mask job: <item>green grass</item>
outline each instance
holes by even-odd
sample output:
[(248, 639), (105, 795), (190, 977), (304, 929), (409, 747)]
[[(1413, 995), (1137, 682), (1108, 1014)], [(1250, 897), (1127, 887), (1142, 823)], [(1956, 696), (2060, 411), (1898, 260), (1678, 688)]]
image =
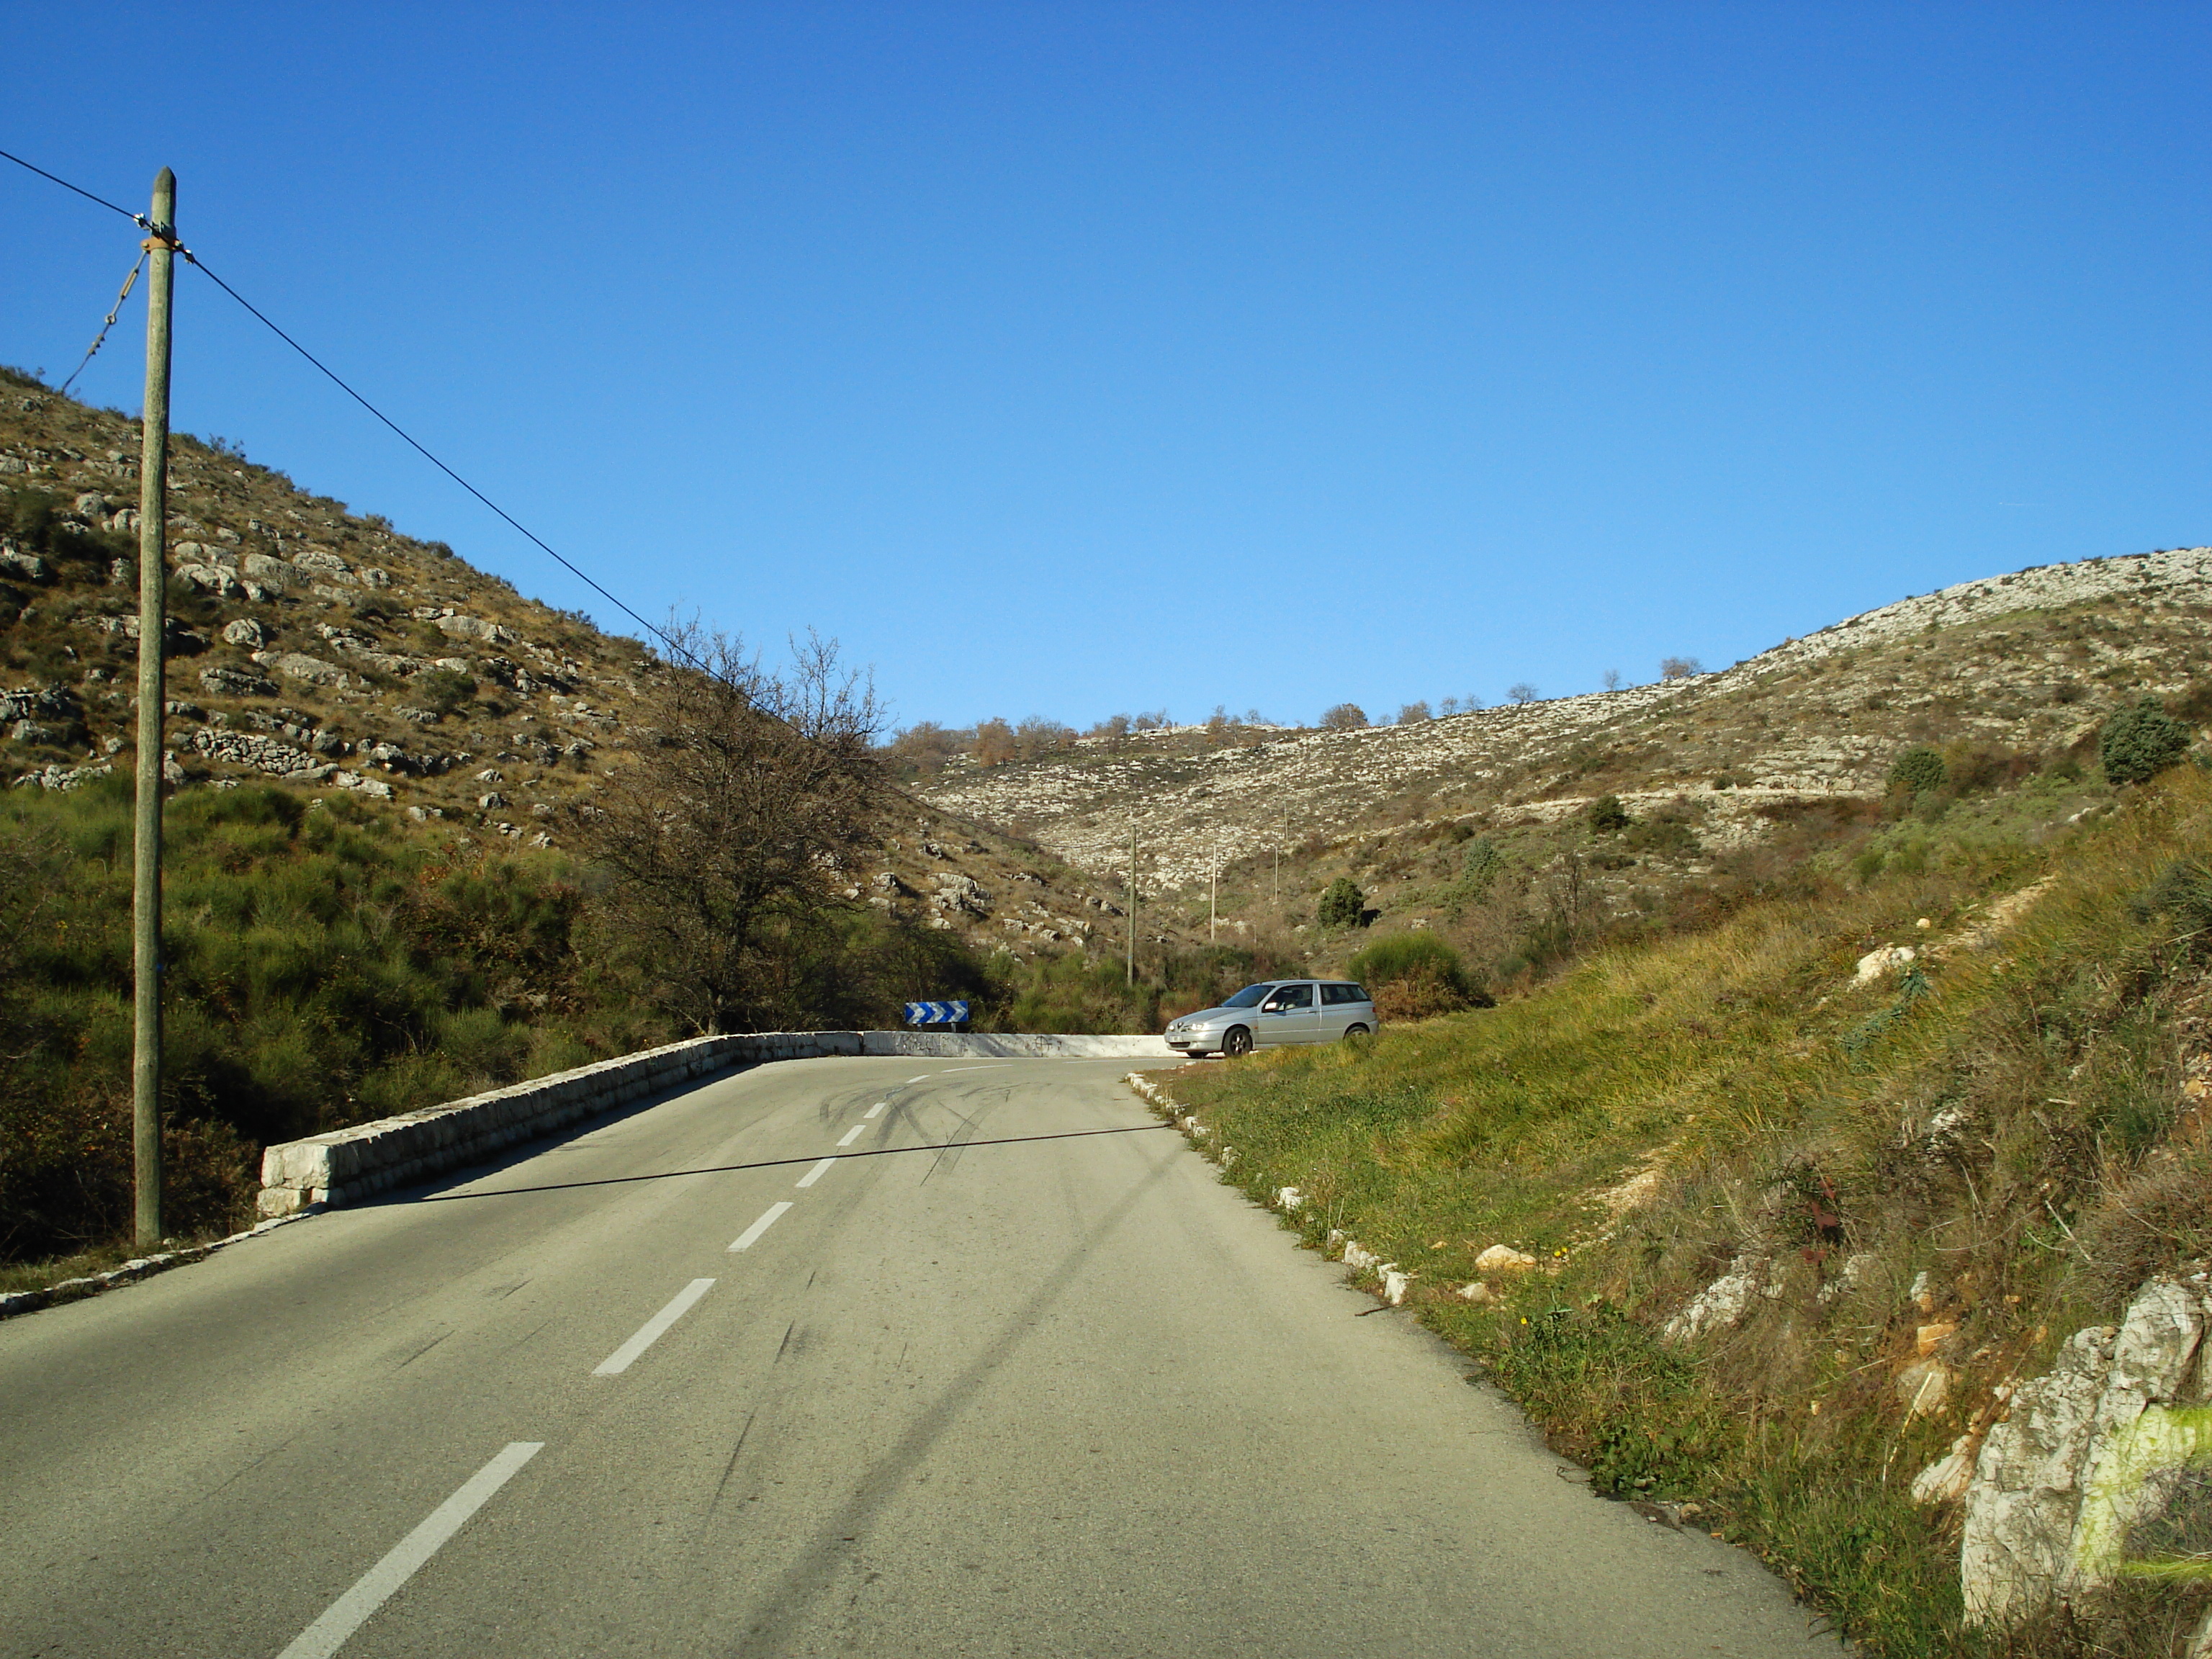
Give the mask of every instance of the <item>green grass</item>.
[[(164, 1109), (169, 1180), (166, 1215), (179, 1235), (226, 1231), (245, 1219), (258, 1146), (431, 1103), (636, 1048), (666, 1034), (623, 985), (597, 972), (580, 943), (584, 896), (575, 872), (556, 854), (477, 856), (453, 842), (399, 833), (340, 795), (315, 806), (296, 792), (269, 787), (181, 793), (167, 807), (165, 919)], [(0, 798), (0, 1019), (9, 1062), (0, 1074), (0, 1256), (35, 1258), (100, 1247), (129, 1217), (131, 1044), (130, 787), (121, 779), (64, 794), (19, 789)]]
[[(1297, 1223), (1309, 1244), (1336, 1227), (1416, 1274), (1420, 1316), (1526, 1406), (1554, 1445), (1587, 1462), (1599, 1490), (1693, 1501), (1714, 1528), (1761, 1552), (1870, 1652), (1913, 1656), (1973, 1651), (1960, 1625), (1955, 1512), (1920, 1509), (1905, 1494), (1911, 1480), (1992, 1401), (1991, 1389), (2033, 1373), (2067, 1332), (2110, 1318), (2148, 1274), (2212, 1252), (2208, 1136), (2183, 1110), (2197, 998), (2210, 994), (2195, 885), (2174, 867), (2212, 852), (2212, 782), (2190, 768), (2136, 793), (2114, 816), (2040, 848), (2008, 832), (2006, 799), (1913, 830), (1916, 857), (1856, 874), (1846, 852), (1821, 857), (1698, 933), (1622, 945), (1496, 1009), (1390, 1028), (1371, 1043), (1287, 1050), (1176, 1078), (1175, 1094), (1206, 1121), (1237, 1184), (1260, 1199), (1294, 1185), (1308, 1197)], [(1990, 948), (1954, 946), (1869, 987), (1853, 980), (1856, 959), (1878, 944), (1957, 941), (1981, 903), (2055, 871), (2056, 887)], [(1686, 1346), (1665, 1341), (1659, 1328), (1741, 1255), (1770, 1263), (1778, 1290), (1739, 1325)], [(1942, 1412), (1908, 1421), (1893, 1381), (1932, 1318), (1961, 1327), (1943, 1352), (1959, 1382)], [(1490, 1275), (1499, 1302), (1475, 1306), (1451, 1292), (1475, 1278), (1474, 1256), (1495, 1243), (1536, 1255), (1545, 1266), (1523, 1275)], [(2153, 1653), (2152, 1638), (2021, 1632), (2013, 1651)], [(1904, 1296), (1914, 1274), (1931, 1274), (1936, 1312), (1923, 1315)], [(1644, 1171), (1633, 1204), (1606, 1193)]]

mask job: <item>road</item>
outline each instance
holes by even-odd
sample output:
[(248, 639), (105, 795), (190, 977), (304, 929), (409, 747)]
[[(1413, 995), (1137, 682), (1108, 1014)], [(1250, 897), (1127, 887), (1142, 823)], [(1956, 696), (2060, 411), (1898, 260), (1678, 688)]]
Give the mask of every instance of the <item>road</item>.
[(815, 1060), (729, 1075), (462, 1177), (287, 1226), (136, 1286), (0, 1323), (0, 1654), (379, 1659), (507, 1656), (1590, 1656), (1835, 1655), (1778, 1583), (1739, 1551), (1655, 1526), (1567, 1481), (1518, 1415), (1401, 1312), (1384, 1312), (1228, 1188), (1117, 1081), (1130, 1062)]

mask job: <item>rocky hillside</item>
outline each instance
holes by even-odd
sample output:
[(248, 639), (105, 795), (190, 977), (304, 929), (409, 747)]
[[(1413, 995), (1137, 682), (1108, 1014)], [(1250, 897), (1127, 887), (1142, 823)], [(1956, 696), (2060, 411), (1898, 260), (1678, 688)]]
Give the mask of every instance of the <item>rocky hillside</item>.
[[(607, 770), (642, 758), (636, 707), (656, 665), (639, 641), (600, 631), (586, 616), (552, 610), (468, 564), (444, 544), (417, 540), (229, 452), (179, 435), (173, 444), (167, 771), (182, 787), (226, 787), (247, 779), (277, 779), (317, 793), (339, 789), (390, 814), (395, 829), (497, 844), (557, 845), (564, 817)], [(134, 749), (139, 428), (133, 419), (59, 397), (24, 376), (0, 375), (0, 776), (18, 786), (65, 789), (130, 765)], [(1108, 895), (1049, 855), (970, 824), (957, 811), (894, 795), (887, 804), (882, 858), (852, 874), (848, 896), (1023, 957), (1079, 944), (1121, 911)]]
[(2182, 694), (2205, 670), (2205, 641), (2212, 630), (2212, 550), (2195, 548), (2041, 567), (1906, 599), (1783, 644), (1726, 671), (1606, 693), (1486, 709), (1407, 726), (1324, 732), (1185, 727), (1079, 740), (1062, 756), (989, 767), (958, 761), (920, 788), (932, 805), (1017, 832), (1105, 881), (1124, 880), (1133, 817), (1145, 879), (1170, 892), (1201, 890), (1212, 870), (1257, 915), (1280, 848), (1286, 918), (1336, 873), (1354, 873), (1385, 919), (1420, 922), (1449, 866), (1435, 846), (1453, 828), (1529, 831), (1577, 816), (1601, 794), (1619, 794), (1630, 812), (1685, 824), (1670, 859), (1662, 849), (1594, 878), (1618, 902), (1655, 875), (1695, 873), (1714, 854), (1758, 844), (1804, 803), (1880, 795), (1890, 762), (1906, 744), (1968, 744), (2017, 768), (2023, 756), (2050, 765), (2089, 738), (2123, 699)]

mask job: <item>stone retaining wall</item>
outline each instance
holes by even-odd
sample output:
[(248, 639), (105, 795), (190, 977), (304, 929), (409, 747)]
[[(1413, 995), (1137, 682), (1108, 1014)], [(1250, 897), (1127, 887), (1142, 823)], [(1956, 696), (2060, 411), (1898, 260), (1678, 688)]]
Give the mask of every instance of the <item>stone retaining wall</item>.
[(862, 1032), (863, 1053), (872, 1055), (936, 1057), (1054, 1057), (1079, 1058), (1179, 1057), (1161, 1036), (1001, 1033), (963, 1033), (895, 1030)]
[(289, 1216), (315, 1205), (341, 1204), (486, 1158), (504, 1146), (536, 1138), (574, 1121), (723, 1071), (765, 1061), (831, 1056), (1007, 1057), (1170, 1056), (1173, 1053), (1159, 1037), (902, 1031), (734, 1034), (691, 1039), (417, 1111), (266, 1148), (258, 1207), (264, 1217)]

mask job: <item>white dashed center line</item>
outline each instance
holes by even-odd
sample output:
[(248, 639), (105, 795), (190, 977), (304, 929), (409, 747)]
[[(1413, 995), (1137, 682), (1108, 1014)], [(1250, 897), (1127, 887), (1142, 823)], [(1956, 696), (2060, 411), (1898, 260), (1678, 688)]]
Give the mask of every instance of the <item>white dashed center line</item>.
[(878, 1102), (864, 1115), (866, 1119), (872, 1119), (876, 1117), (887, 1109), (888, 1102)]
[(542, 1449), (544, 1443), (511, 1443), (373, 1567), (283, 1651), (278, 1659), (328, 1659), (523, 1466)]
[(933, 1074), (923, 1074), (906, 1079), (908, 1085), (927, 1080)]
[(617, 1351), (593, 1370), (593, 1376), (614, 1376), (623, 1372), (716, 1283), (711, 1277), (693, 1279)]
[(836, 1144), (842, 1148), (848, 1146), (864, 1133), (866, 1126), (864, 1122), (852, 1127)]
[(794, 1206), (790, 1200), (775, 1202), (727, 1248), (730, 1253), (742, 1252), (747, 1249), (759, 1239), (777, 1219)]
[(812, 1186), (838, 1160), (833, 1157), (821, 1158), (796, 1183), (797, 1188), (803, 1189)]

